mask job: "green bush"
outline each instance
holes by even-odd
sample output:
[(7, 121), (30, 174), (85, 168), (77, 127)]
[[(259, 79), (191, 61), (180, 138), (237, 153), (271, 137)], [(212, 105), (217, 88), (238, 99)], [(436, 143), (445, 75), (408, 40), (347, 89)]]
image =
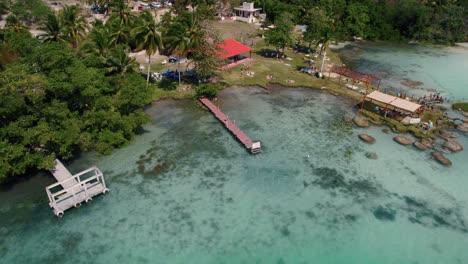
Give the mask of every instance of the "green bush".
[(217, 93), (218, 90), (222, 89), (223, 85), (220, 83), (215, 83), (213, 84), (210, 83), (206, 84), (201, 84), (197, 86), (196, 91), (196, 96), (199, 97), (203, 97), (212, 98), (216, 97)]
[(460, 110), (466, 112), (468, 111), (468, 102), (459, 102), (452, 104), (452, 108), (455, 110)]

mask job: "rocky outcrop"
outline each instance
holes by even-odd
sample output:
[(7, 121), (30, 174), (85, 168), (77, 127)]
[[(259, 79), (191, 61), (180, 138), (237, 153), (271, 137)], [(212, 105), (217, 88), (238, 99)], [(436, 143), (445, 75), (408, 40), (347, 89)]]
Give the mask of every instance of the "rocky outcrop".
[(353, 121), (357, 126), (362, 127), (369, 127), (370, 125), (369, 120), (366, 118), (359, 116), (355, 116), (353, 119)]
[(375, 142), (375, 138), (372, 137), (372, 136), (365, 134), (359, 134), (359, 138), (365, 142), (370, 143), (371, 143), (371, 144)]
[(423, 151), (428, 149), (428, 147), (420, 142), (418, 141), (417, 141), (413, 143), (414, 146), (420, 150), (424, 150)]
[(457, 126), (457, 130), (465, 132), (468, 132), (468, 123), (464, 123), (462, 124), (461, 124)]
[(451, 166), (452, 164), (452, 162), (448, 159), (441, 153), (436, 151), (433, 151), (431, 154), (437, 161), (443, 165), (447, 166)]
[(459, 137), (459, 134), (452, 132), (451, 132), (444, 130), (440, 130), (438, 133), (439, 136), (443, 138), (454, 138)]
[(369, 122), (376, 126), (381, 126), (383, 125), (381, 120), (379, 119), (372, 119), (368, 120), (371, 121)]
[(402, 81), (401, 80), (401, 84), (408, 87), (413, 88), (417, 88), (419, 86), (423, 85), (423, 83), (418, 81), (415, 81), (406, 79)]
[(453, 152), (458, 152), (463, 150), (463, 146), (459, 143), (453, 140), (447, 140), (444, 144), (443, 146), (447, 149)]
[(392, 139), (400, 144), (405, 145), (409, 145), (413, 143), (414, 142), (410, 139), (403, 136), (396, 136)]
[(374, 152), (368, 152), (365, 154), (367, 158), (372, 159), (377, 159), (378, 157), (378, 155)]
[(352, 117), (348, 116), (350, 115), (345, 115), (343, 119), (345, 123), (352, 123)]
[(433, 148), (434, 144), (434, 141), (430, 139), (423, 139), (421, 140), (421, 144), (422, 144), (428, 148), (429, 150), (429, 148)]

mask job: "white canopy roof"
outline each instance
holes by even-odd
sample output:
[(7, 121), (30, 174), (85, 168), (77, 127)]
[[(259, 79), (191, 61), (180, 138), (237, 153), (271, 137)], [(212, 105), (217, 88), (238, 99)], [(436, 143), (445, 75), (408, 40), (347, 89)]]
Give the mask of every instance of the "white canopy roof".
[(410, 112), (414, 112), (421, 107), (421, 105), (409, 101), (377, 91), (374, 91), (369, 94), (365, 97), (385, 104), (387, 104), (403, 110)]

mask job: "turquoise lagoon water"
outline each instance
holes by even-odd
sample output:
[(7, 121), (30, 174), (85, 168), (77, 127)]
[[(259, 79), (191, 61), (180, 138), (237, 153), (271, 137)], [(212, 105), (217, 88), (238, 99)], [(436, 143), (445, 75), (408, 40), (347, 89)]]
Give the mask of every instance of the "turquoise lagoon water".
[[(103, 170), (111, 192), (95, 199), (92, 204), (68, 211), (62, 219), (57, 219), (47, 205), (43, 187), (52, 181), (50, 176), (40, 175), (1, 192), (0, 252), (3, 263), (465, 263), (468, 259), (468, 195), (466, 191), (468, 166), (466, 152), (448, 155), (454, 164), (451, 168), (442, 167), (431, 158), (429, 153), (398, 145), (377, 127), (364, 130), (346, 128), (341, 121), (344, 114), (352, 112), (351, 101), (308, 89), (280, 89), (270, 93), (260, 88), (237, 88), (226, 89), (220, 95), (221, 107), (248, 135), (263, 142), (263, 152), (255, 156), (248, 154), (211, 114), (199, 108), (192, 101), (164, 101), (153, 105), (147, 112), (155, 119), (132, 144), (105, 157), (85, 156), (68, 165), (73, 172), (95, 164)], [(378, 139), (374, 145), (368, 145), (358, 140), (356, 135), (364, 131)], [(377, 161), (366, 158), (366, 152), (375, 152), (378, 156)], [(468, 147), (468, 139), (464, 135), (459, 141)]]
[[(431, 93), (440, 92), (443, 96), (452, 100), (468, 100), (468, 79), (467, 75), (468, 65), (468, 46), (446, 47), (441, 47), (437, 48), (414, 45), (405, 45), (373, 44), (369, 43), (365, 44), (352, 43), (341, 50), (340, 56), (345, 63), (362, 72), (372, 74), (383, 79), (382, 82), (382, 88), (394, 92), (403, 92), (417, 96), (428, 95)], [(408, 88), (400, 83), (405, 79), (409, 80), (422, 82), (423, 84), (415, 89)]]
[[(468, 157), (467, 152), (446, 155), (454, 164), (449, 168), (441, 166), (432, 159), (429, 152), (418, 151), (411, 146), (401, 146), (392, 141), (393, 134), (381, 133), (382, 126), (365, 129), (351, 128), (342, 123), (343, 115), (353, 115), (353, 104), (348, 100), (309, 89), (276, 88), (272, 92), (256, 87), (243, 88), (233, 87), (220, 92), (220, 106), (252, 139), (263, 141), (263, 153), (254, 156), (247, 153), (210, 113), (201, 109), (192, 101), (164, 101), (156, 103), (146, 110), (155, 120), (127, 147), (117, 150), (111, 156), (97, 157), (89, 153), (66, 165), (73, 173), (95, 164), (104, 172), (111, 193), (97, 197), (91, 204), (67, 211), (62, 219), (56, 218), (48, 206), (44, 187), (54, 181), (46, 172), (0, 190), (0, 249), (1, 263), (358, 263), (468, 263), (468, 229)], [(376, 144), (368, 145), (358, 140), (357, 135), (364, 132), (376, 137)], [(462, 134), (457, 140), (468, 148), (468, 135)], [(366, 157), (369, 152), (377, 154), (378, 159), (374, 160)]]

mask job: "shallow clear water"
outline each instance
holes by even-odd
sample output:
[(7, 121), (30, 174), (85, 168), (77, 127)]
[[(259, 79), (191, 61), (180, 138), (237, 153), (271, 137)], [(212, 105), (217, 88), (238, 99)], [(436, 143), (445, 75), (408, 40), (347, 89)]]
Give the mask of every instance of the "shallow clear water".
[[(403, 92), (416, 96), (427, 95), (438, 92), (443, 96), (452, 100), (468, 100), (468, 78), (467, 74), (468, 66), (468, 47), (444, 47), (434, 48), (414, 45), (366, 44), (352, 43), (341, 50), (340, 54), (342, 59), (345, 63), (362, 72), (372, 74), (382, 79), (382, 88), (394, 92)], [(424, 83), (415, 89), (400, 84), (405, 79)]]
[[(68, 165), (71, 171), (75, 172), (95, 164), (104, 172), (111, 193), (95, 198), (92, 204), (67, 211), (63, 219), (57, 219), (48, 207), (43, 187), (53, 181), (45, 174), (32, 178), (0, 192), (0, 253), (3, 263), (395, 263), (466, 263), (468, 259), (468, 175), (467, 152), (446, 155), (454, 162), (451, 168), (442, 167), (431, 158), (429, 153), (396, 144), (392, 140), (393, 134), (384, 134), (379, 127), (365, 129), (349, 128), (342, 123), (343, 115), (353, 110), (351, 101), (308, 89), (279, 89), (269, 93), (259, 87), (244, 88), (234, 87), (220, 92), (221, 107), (252, 139), (263, 141), (263, 153), (254, 156), (247, 153), (213, 116), (190, 101), (165, 101), (157, 103), (146, 111), (155, 119), (133, 143), (105, 157), (85, 156)], [(377, 142), (370, 146), (358, 140), (357, 134), (364, 132), (376, 137)], [(377, 161), (366, 158), (366, 152), (375, 152), (378, 156)], [(463, 135), (457, 140), (467, 147), (468, 137)]]

